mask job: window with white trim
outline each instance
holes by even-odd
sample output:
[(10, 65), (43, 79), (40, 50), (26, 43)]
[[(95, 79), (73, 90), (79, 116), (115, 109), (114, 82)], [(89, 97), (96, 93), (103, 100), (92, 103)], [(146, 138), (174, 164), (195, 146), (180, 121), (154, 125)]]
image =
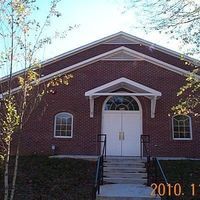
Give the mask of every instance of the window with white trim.
[(182, 140), (187, 139), (192, 139), (191, 120), (190, 116), (184, 115), (176, 115), (172, 117), (173, 124), (172, 122), (173, 126), (173, 139), (181, 139), (179, 140), (184, 139)]
[(55, 115), (54, 124), (54, 137), (67, 138), (72, 138), (73, 128), (73, 118), (72, 114), (66, 112), (62, 112), (60, 113), (59, 113)]

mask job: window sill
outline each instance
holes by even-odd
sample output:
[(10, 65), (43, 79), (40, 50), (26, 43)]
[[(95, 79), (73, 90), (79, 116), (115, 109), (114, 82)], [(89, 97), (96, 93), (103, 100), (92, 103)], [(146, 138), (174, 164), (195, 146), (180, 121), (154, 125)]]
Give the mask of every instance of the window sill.
[(191, 141), (193, 139), (191, 138), (173, 138), (174, 141)]
[(60, 139), (58, 138), (63, 139), (71, 139), (73, 137), (71, 136), (54, 136), (54, 138), (57, 138)]

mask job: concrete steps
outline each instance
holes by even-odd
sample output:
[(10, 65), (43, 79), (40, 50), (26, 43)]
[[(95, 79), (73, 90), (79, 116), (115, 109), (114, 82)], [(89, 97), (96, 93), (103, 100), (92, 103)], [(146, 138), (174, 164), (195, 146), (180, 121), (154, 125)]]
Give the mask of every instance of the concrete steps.
[(147, 170), (143, 167), (133, 167), (129, 166), (131, 167), (124, 166), (118, 167), (120, 166), (113, 167), (109, 166), (105, 166), (105, 167), (104, 171), (107, 172), (115, 172), (130, 173), (145, 173), (146, 171)]
[(104, 183), (107, 184), (118, 184), (116, 183), (123, 184), (135, 184), (139, 183), (142, 184), (146, 184), (147, 180), (146, 178), (147, 176), (146, 171), (145, 164), (144, 160), (136, 159), (130, 159), (124, 158), (123, 160), (120, 156), (120, 158), (107, 158), (104, 163)]
[(119, 178), (114, 178), (110, 177), (108, 178), (104, 178), (104, 183), (109, 184), (119, 184), (117, 183), (122, 184), (139, 184), (137, 183), (142, 184), (146, 184), (147, 180), (148, 179), (142, 178), (134, 178), (136, 177), (132, 178), (121, 178), (123, 177)]
[(112, 177), (121, 178), (119, 177), (126, 178), (132, 177), (139, 178), (147, 178), (147, 173), (135, 173), (129, 172), (131, 173), (127, 172), (129, 173), (114, 172), (104, 172), (104, 176), (107, 177), (108, 177), (108, 176), (112, 178)]
[(160, 197), (155, 196), (151, 196), (152, 188), (146, 186), (147, 182), (147, 175), (145, 165), (145, 160), (142, 160), (138, 158), (130, 157), (107, 157), (104, 163), (104, 183), (105, 184), (100, 187), (100, 193), (101, 194), (97, 195), (97, 200), (141, 200), (160, 199)]

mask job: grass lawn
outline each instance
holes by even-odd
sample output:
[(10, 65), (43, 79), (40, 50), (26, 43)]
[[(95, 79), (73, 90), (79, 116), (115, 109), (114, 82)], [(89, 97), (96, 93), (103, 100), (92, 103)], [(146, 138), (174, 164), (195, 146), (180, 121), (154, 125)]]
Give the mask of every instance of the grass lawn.
[[(167, 161), (160, 161), (162, 167), (167, 177), (169, 183), (174, 186), (176, 183), (180, 184), (182, 190), (180, 196), (179, 194), (178, 187), (176, 188), (172, 188), (171, 190), (172, 194), (174, 193), (174, 189), (177, 196), (173, 196), (173, 199), (186, 200), (200, 200), (200, 161), (194, 160), (177, 160), (175, 161), (169, 160)], [(195, 184), (192, 187), (191, 184)]]
[[(17, 182), (17, 186), (15, 200), (65, 200), (91, 200), (92, 190), (94, 180), (96, 163), (91, 161), (80, 160), (74, 159), (56, 159), (50, 158), (43, 156), (28, 156), (26, 157), (21, 157), (19, 164), (19, 170)], [(3, 183), (3, 171), (0, 167), (0, 199), (3, 199), (2, 193)]]

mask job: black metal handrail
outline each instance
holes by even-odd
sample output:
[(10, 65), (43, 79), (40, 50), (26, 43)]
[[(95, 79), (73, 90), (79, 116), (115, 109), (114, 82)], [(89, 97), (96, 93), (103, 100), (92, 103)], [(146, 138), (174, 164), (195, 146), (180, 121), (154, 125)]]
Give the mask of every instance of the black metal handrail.
[(98, 134), (97, 137), (97, 142), (103, 143), (103, 144), (100, 155), (98, 156), (96, 168), (96, 173), (94, 186), (93, 191), (93, 200), (97, 199), (96, 198), (96, 195), (97, 191), (99, 195), (100, 191), (100, 185), (103, 185), (103, 167), (104, 159), (106, 156), (106, 134)]
[[(164, 180), (164, 184), (167, 186), (169, 183), (165, 174), (163, 170), (159, 160), (155, 157), (153, 159), (153, 163), (155, 170), (155, 181), (154, 181), (157, 185), (159, 184), (158, 181), (158, 168), (160, 173), (161, 174), (161, 178)], [(172, 200), (173, 200), (172, 196), (166, 196), (167, 199)]]
[(157, 174), (158, 176), (157, 171), (157, 165), (158, 167), (163, 179), (164, 179), (165, 184), (168, 184), (168, 181), (166, 176), (162, 168), (159, 160), (155, 157), (154, 159), (153, 157), (153, 161), (155, 168), (155, 173), (156, 183), (157, 181), (157, 176), (158, 178)]
[(97, 137), (97, 142), (102, 143), (103, 143), (103, 146), (102, 150), (100, 154), (100, 156), (103, 155), (106, 157), (106, 134), (98, 134)]
[[(157, 184), (158, 186), (158, 168), (165, 185), (168, 185), (168, 181), (166, 176), (158, 159), (155, 157), (152, 158), (152, 162), (151, 163), (151, 155), (149, 150), (146, 145), (150, 143), (150, 136), (148, 135), (141, 135), (141, 151), (143, 154), (141, 153), (141, 158), (145, 155), (147, 159), (147, 165), (146, 163), (147, 173), (147, 185), (150, 185), (151, 183), (150, 177), (151, 177), (150, 173), (152, 169), (151, 164), (152, 163), (155, 169), (155, 174), (154, 178), (155, 178), (153, 182)], [(172, 196), (167, 196), (167, 199), (169, 200), (173, 200)]]
[(150, 136), (148, 135), (141, 135), (141, 159), (144, 155), (143, 156), (142, 152), (146, 154), (145, 155), (147, 159), (146, 167), (147, 173), (147, 185), (150, 185), (150, 164), (151, 158), (150, 153), (147, 147), (147, 144), (151, 143), (150, 142)]

